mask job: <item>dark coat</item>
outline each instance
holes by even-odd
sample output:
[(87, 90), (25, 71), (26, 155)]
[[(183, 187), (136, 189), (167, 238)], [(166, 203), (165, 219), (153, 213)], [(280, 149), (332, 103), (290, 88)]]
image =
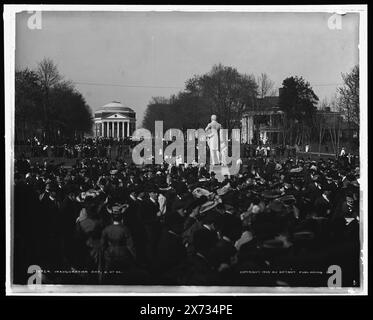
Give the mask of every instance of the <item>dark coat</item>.
[(222, 263), (229, 265), (231, 264), (231, 259), (237, 252), (237, 251), (232, 242), (228, 241), (224, 239), (220, 239), (212, 250), (211, 253), (211, 258), (216, 268), (218, 268)]
[(315, 205), (314, 203), (316, 215), (320, 217), (327, 217), (329, 216), (332, 209), (331, 202), (326, 200), (323, 196), (319, 196), (315, 201)]
[(215, 271), (210, 263), (205, 257), (198, 254), (194, 254), (189, 257), (185, 263), (179, 270), (177, 281), (179, 285), (213, 285), (217, 283), (217, 275)]
[(154, 258), (161, 231), (161, 226), (158, 216), (157, 218), (157, 213), (160, 209), (152, 201), (148, 199), (140, 200), (137, 208), (140, 219), (145, 231), (144, 234), (144, 239), (146, 246), (146, 253), (148, 261), (154, 261)]
[(164, 229), (157, 247), (157, 251), (156, 260), (157, 267), (160, 273), (164, 273), (180, 264), (186, 257), (186, 250), (184, 245), (183, 245), (181, 236), (180, 236), (169, 230)]
[(130, 232), (128, 228), (121, 224), (113, 224), (108, 226), (103, 230), (101, 239), (101, 243), (104, 254), (104, 259), (105, 261), (104, 266), (105, 270), (120, 270), (127, 269), (133, 265), (135, 250)]

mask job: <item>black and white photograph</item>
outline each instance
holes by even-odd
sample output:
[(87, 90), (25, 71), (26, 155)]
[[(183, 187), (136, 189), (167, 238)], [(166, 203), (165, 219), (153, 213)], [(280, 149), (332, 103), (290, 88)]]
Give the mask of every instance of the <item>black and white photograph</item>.
[(252, 295), (265, 294), (364, 295), (367, 291), (368, 129), (367, 109), (367, 5), (293, 6), (182, 6), (5, 5), (4, 10), (6, 190), (6, 289), (8, 295), (78, 294), (147, 295)]

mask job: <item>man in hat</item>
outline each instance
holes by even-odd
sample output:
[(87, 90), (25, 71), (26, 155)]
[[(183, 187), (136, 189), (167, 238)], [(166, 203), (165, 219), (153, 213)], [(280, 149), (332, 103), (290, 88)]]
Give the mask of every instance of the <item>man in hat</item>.
[(65, 196), (61, 204), (61, 232), (63, 251), (65, 261), (68, 265), (72, 265), (76, 254), (74, 246), (75, 240), (76, 221), (79, 215), (81, 209), (81, 205), (76, 201), (77, 191), (78, 193), (78, 187), (74, 184), (71, 183), (64, 186), (64, 190)]
[(205, 163), (204, 165), (203, 163), (199, 165), (198, 172), (198, 177), (201, 178), (206, 177), (206, 176), (208, 173), (208, 171), (205, 165)]
[(223, 186), (227, 184), (231, 181), (230, 176), (228, 174), (224, 174), (224, 178), (222, 182), (221, 181), (221, 186)]
[(326, 183), (327, 188), (330, 189), (331, 193), (331, 197), (333, 198), (333, 197), (337, 191), (337, 185), (334, 181), (335, 177), (335, 173), (334, 173), (330, 170), (329, 169), (326, 173), (325, 177)]
[(316, 215), (319, 217), (325, 217), (325, 218), (330, 216), (332, 209), (332, 203), (330, 197), (332, 191), (326, 186), (324, 186), (322, 190), (322, 191), (321, 195), (317, 197), (314, 204)]
[(233, 265), (235, 256), (237, 251), (234, 245), (237, 240), (241, 237), (242, 233), (242, 225), (240, 219), (232, 215), (228, 214), (223, 214), (221, 217), (221, 225), (219, 229), (220, 238), (211, 252), (211, 258), (215, 266), (218, 270), (229, 268)]
[(58, 185), (53, 181), (51, 181), (46, 184), (45, 191), (41, 199), (41, 219), (40, 228), (43, 239), (43, 260), (45, 264), (53, 270), (60, 267), (61, 261), (61, 222), (60, 203), (57, 198)]
[(336, 204), (336, 206), (332, 219), (336, 220), (336, 219), (340, 218), (341, 219), (350, 219), (348, 218), (354, 219), (358, 218), (359, 214), (358, 205), (354, 199), (354, 194), (350, 191), (349, 190), (341, 200), (339, 204)]
[(295, 190), (294, 190), (291, 178), (289, 176), (285, 176), (284, 180), (283, 181), (282, 188), (280, 190), (282, 193), (282, 195), (290, 195), (294, 194)]
[(186, 257), (186, 249), (182, 241), (181, 235), (183, 230), (183, 218), (179, 214), (175, 213), (170, 214), (166, 215), (165, 222), (165, 227), (162, 232), (157, 248), (156, 263), (156, 269), (162, 276), (167, 282), (167, 275), (172, 269), (176, 267), (183, 262)]
[(198, 231), (205, 233), (204, 237), (206, 237), (211, 245), (211, 249), (213, 248), (218, 240), (218, 235), (216, 231), (219, 216), (219, 212), (214, 209), (213, 207), (207, 209), (207, 211), (203, 212), (199, 211), (195, 218), (196, 218), (195, 223), (191, 225), (188, 229), (184, 231), (183, 236), (183, 240), (187, 248), (189, 254), (195, 251), (193, 240), (194, 234)]
[(26, 283), (27, 274), (25, 272), (29, 266), (37, 261), (38, 253), (40, 246), (39, 237), (42, 235), (39, 229), (40, 225), (40, 220), (38, 216), (40, 214), (39, 201), (38, 196), (32, 186), (25, 183), (24, 175), (19, 173), (15, 173), (14, 180), (14, 201), (13, 205), (14, 213), (13, 217), (14, 235), (14, 279), (15, 283)]
[(310, 177), (311, 177), (311, 181), (308, 185), (307, 188), (306, 193), (311, 200), (312, 203), (314, 203), (316, 199), (316, 198), (320, 196), (322, 192), (322, 190), (320, 182), (320, 176), (317, 171), (312, 171)]
[(129, 206), (124, 215), (124, 220), (131, 232), (134, 244), (135, 249), (137, 254), (137, 260), (140, 264), (144, 264), (146, 260), (146, 236), (145, 229), (143, 223), (141, 219), (139, 207), (145, 200), (141, 194), (142, 192), (142, 185), (128, 185), (127, 190), (127, 197), (126, 202)]
[(217, 178), (216, 179), (216, 175), (214, 171), (211, 171), (210, 173), (209, 186), (212, 188), (218, 187), (220, 184)]
[(146, 244), (146, 250), (148, 263), (154, 262), (154, 257), (159, 239), (161, 230), (161, 226), (160, 221), (158, 215), (159, 210), (159, 206), (157, 202), (158, 192), (156, 186), (152, 184), (147, 184), (145, 190), (147, 197), (140, 201), (138, 206), (138, 210), (139, 216), (141, 220), (145, 230)]
[(190, 254), (185, 264), (184, 268), (182, 268), (178, 276), (178, 284), (183, 285), (213, 285), (217, 283), (217, 275), (214, 269), (210, 254), (212, 249), (215, 245), (216, 241), (206, 229), (198, 229), (193, 235), (193, 244), (194, 252)]
[(280, 232), (284, 226), (283, 219), (285, 212), (285, 208), (279, 200), (275, 199), (270, 202), (267, 206), (264, 211), (256, 215), (252, 223), (252, 227), (255, 235), (258, 239), (267, 240), (265, 239), (270, 239)]

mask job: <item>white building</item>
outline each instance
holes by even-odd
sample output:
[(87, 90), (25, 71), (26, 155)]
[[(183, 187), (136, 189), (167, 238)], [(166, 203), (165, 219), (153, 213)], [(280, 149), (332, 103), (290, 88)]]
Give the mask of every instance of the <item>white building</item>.
[(94, 136), (108, 138), (106, 137), (119, 138), (131, 137), (136, 128), (136, 114), (131, 108), (123, 106), (120, 102), (114, 101), (103, 106), (96, 111), (94, 115)]

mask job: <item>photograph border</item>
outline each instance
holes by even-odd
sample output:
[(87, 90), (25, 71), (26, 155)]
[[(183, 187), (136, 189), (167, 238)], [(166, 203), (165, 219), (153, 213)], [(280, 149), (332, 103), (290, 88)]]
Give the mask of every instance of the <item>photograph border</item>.
[[(366, 295), (368, 288), (368, 168), (368, 153), (367, 58), (367, 5), (262, 5), (244, 6), (177, 5), (4, 5), (3, 17), (4, 21), (5, 120), (5, 158), (6, 234), (6, 295), (48, 295), (65, 296), (70, 295), (109, 296), (197, 296), (206, 295), (217, 296), (222, 295), (255, 296), (270, 295), (274, 296), (283, 295)], [(44, 285), (38, 286), (16, 285), (12, 284), (13, 273), (12, 269), (13, 261), (13, 212), (12, 208), (13, 198), (14, 152), (15, 69), (15, 54), (16, 14), (23, 11), (119, 11), (136, 12), (143, 11), (166, 12), (176, 11), (183, 12), (285, 12), (296, 13), (315, 12), (335, 14), (358, 13), (360, 17), (359, 21), (359, 55), (360, 77), (360, 215), (360, 242), (361, 246), (360, 259), (360, 288), (311, 288), (301, 287), (297, 288), (285, 287), (234, 287), (174, 286), (143, 286), (67, 285)]]

